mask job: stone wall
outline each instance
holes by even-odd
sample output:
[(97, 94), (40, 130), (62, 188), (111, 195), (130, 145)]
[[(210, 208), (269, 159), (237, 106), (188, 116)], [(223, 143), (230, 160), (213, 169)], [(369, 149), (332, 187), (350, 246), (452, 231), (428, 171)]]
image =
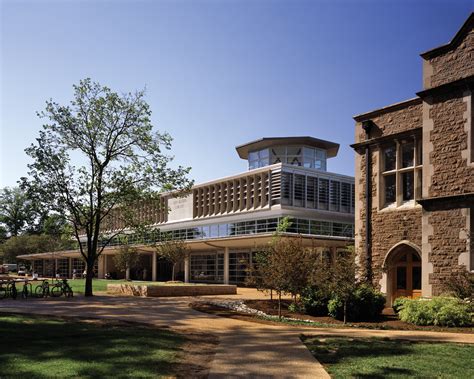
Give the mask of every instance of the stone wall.
[(463, 151), (468, 149), (468, 133), (465, 129), (465, 113), (467, 109), (467, 105), (464, 100), (462, 91), (458, 91), (447, 95), (437, 96), (432, 100), (429, 115), (432, 121), (433, 129), (430, 134), (430, 141), (434, 147), (430, 155), (430, 164), (432, 168), (431, 182), (429, 186), (428, 196), (433, 197), (446, 196), (474, 192), (474, 166), (468, 163), (468, 157), (463, 155)]
[[(376, 138), (406, 131), (416, 128), (422, 127), (422, 100), (417, 98), (407, 101), (405, 105), (402, 104), (379, 111), (376, 116), (369, 118), (375, 123), (375, 127), (370, 134), (370, 138)], [(361, 142), (366, 140), (365, 132), (362, 129), (362, 122), (356, 122), (356, 142)]]
[(237, 294), (237, 287), (234, 285), (221, 285), (217, 284), (205, 285), (192, 284), (174, 285), (149, 285), (127, 284), (107, 284), (107, 292), (113, 294), (117, 294), (130, 296), (151, 297), (168, 297), (191, 296), (216, 295), (228, 295)]
[(448, 279), (452, 272), (459, 269), (459, 258), (462, 253), (466, 252), (466, 239), (460, 238), (461, 232), (466, 229), (467, 219), (462, 209), (453, 209), (455, 210), (435, 211), (430, 212), (428, 216), (432, 229), (432, 234), (427, 238), (431, 246), (431, 251), (428, 255), (429, 262), (432, 263), (433, 271), (429, 276), (429, 281), (432, 286), (432, 295), (439, 295), (443, 293), (444, 289), (443, 283)]
[(474, 30), (471, 30), (457, 47), (441, 55), (428, 59), (424, 67), (424, 85), (425, 89), (433, 88), (447, 83), (474, 75)]

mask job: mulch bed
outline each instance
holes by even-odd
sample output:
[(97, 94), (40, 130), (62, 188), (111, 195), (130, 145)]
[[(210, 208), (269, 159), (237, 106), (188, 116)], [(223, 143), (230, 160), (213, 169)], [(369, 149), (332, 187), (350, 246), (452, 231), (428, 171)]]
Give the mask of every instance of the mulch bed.
[[(313, 327), (322, 327), (320, 326), (339, 328), (359, 328), (389, 330), (416, 330), (463, 333), (474, 334), (474, 328), (470, 327), (462, 327), (450, 328), (435, 326), (418, 326), (400, 321), (396, 315), (386, 314), (382, 315), (379, 320), (370, 322), (366, 321), (362, 322), (350, 322), (344, 325), (342, 321), (336, 320), (329, 316), (317, 317), (288, 311), (288, 307), (292, 302), (288, 300), (282, 300), (282, 316), (288, 318), (313, 321), (317, 323)], [(279, 322), (277, 321), (268, 320), (252, 314), (234, 311), (217, 305), (197, 302), (190, 304), (190, 307), (198, 311), (211, 314), (222, 317), (265, 324), (274, 324)], [(276, 300), (246, 300), (245, 303), (249, 308), (257, 309), (271, 316), (278, 316), (278, 304)]]
[[(353, 327), (375, 329), (412, 330), (424, 330), (448, 332), (456, 332), (474, 334), (474, 329), (471, 327), (454, 327), (450, 328), (437, 326), (419, 326), (400, 321), (396, 315), (390, 310), (385, 311), (378, 320), (372, 321), (366, 321), (350, 322), (347, 326), (341, 321), (328, 316), (312, 316), (300, 313), (288, 311), (288, 307), (292, 302), (288, 300), (282, 300), (282, 316), (285, 317), (303, 320), (309, 320), (320, 323), (333, 325), (336, 327), (348, 326)], [(278, 304), (277, 300), (246, 300), (245, 303), (248, 307), (259, 310), (269, 315), (278, 315)]]

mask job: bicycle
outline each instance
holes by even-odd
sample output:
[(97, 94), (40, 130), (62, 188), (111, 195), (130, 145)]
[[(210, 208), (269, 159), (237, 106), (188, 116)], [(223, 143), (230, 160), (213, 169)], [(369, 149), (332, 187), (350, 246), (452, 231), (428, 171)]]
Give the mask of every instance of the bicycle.
[(31, 296), (33, 292), (32, 291), (32, 287), (31, 283), (27, 282), (29, 281), (27, 279), (24, 283), (22, 291), (22, 298), (27, 300), (28, 296)]
[(9, 281), (7, 285), (7, 289), (8, 297), (9, 295), (12, 299), (16, 299), (17, 297), (18, 292), (16, 288), (16, 284), (14, 280), (10, 281)]
[(47, 280), (44, 280), (42, 283), (35, 287), (35, 296), (39, 298), (41, 298), (49, 296), (50, 294), (49, 284)]
[(68, 285), (67, 279), (62, 279), (62, 281), (54, 285), (51, 290), (51, 296), (54, 297), (59, 297), (63, 295), (68, 298), (73, 297), (73, 292), (72, 288)]
[(0, 282), (0, 299), (3, 299), (7, 297), (8, 295), (7, 283), (3, 282)]

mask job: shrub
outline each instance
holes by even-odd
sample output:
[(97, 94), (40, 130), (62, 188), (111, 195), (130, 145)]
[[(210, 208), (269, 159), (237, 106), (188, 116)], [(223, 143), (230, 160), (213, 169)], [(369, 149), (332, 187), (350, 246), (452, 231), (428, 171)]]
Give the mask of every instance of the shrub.
[(407, 297), (399, 297), (394, 300), (392, 307), (395, 313), (398, 314), (404, 305), (406, 301), (407, 300), (411, 300)]
[(447, 326), (451, 327), (456, 326), (467, 326), (472, 324), (472, 315), (468, 304), (456, 298), (444, 297), (436, 297), (430, 300), (424, 299), (406, 299), (402, 307), (399, 312), (399, 316), (400, 320), (417, 325), (432, 325)]
[(445, 290), (451, 295), (460, 299), (474, 299), (474, 273), (470, 273), (466, 268), (462, 270), (452, 272), (445, 284)]
[[(383, 294), (369, 285), (362, 284), (356, 287), (356, 288), (349, 298), (347, 305), (347, 313), (348, 319), (353, 321), (372, 320), (377, 318), (381, 313), (385, 305), (385, 298)], [(328, 303), (328, 310), (329, 315), (337, 319), (342, 319), (344, 312), (344, 302), (338, 296), (334, 296)]]
[(328, 316), (328, 304), (330, 297), (327, 292), (321, 289), (314, 287), (307, 287), (301, 295), (301, 300), (304, 307), (305, 311), (308, 315), (317, 316)]

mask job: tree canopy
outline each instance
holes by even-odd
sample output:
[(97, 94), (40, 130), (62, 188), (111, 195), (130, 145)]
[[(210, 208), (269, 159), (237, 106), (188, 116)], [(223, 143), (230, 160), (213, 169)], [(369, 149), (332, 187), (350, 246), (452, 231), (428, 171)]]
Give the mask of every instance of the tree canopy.
[[(144, 98), (145, 92), (118, 94), (107, 87), (86, 79), (75, 85), (73, 99), (69, 105), (61, 105), (51, 100), (47, 101), (45, 110), (37, 114), (46, 121), (36, 141), (26, 151), (33, 161), (29, 166), (29, 177), (21, 180), (31, 195), (51, 209), (64, 214), (71, 225), (81, 253), (87, 264), (85, 295), (92, 296), (93, 266), (104, 249), (115, 236), (136, 225), (133, 209), (138, 200), (147, 199), (156, 200), (163, 191), (188, 189), (192, 183), (186, 178), (190, 168), (170, 168), (172, 157), (165, 152), (171, 148), (172, 138), (166, 133), (161, 133), (153, 130), (150, 107)], [(121, 229), (106, 234), (102, 233), (101, 225), (112, 210), (119, 207), (121, 211)]]

